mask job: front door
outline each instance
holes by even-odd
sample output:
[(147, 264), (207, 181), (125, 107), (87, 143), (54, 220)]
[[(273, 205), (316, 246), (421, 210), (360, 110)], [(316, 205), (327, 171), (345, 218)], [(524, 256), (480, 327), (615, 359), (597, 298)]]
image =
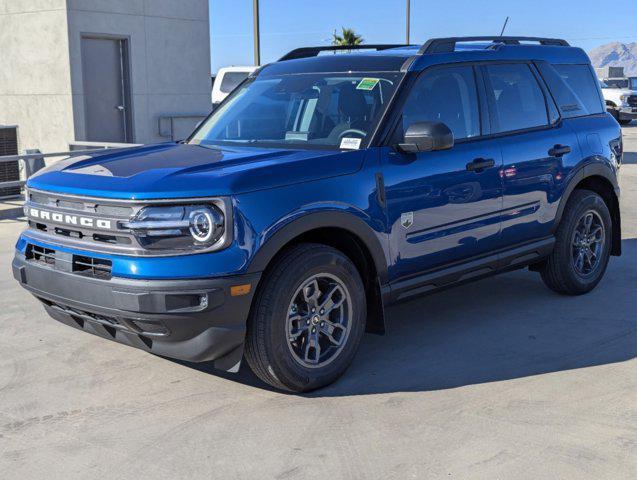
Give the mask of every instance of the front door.
[(130, 130), (129, 85), (126, 39), (82, 37), (82, 65), (83, 89), (85, 112), (85, 140), (89, 141), (122, 143), (132, 141)]
[(451, 150), (410, 154), (403, 154), (388, 148), (383, 156), (383, 169), (390, 235), (391, 264), (390, 275), (392, 281), (404, 279), (435, 268), (490, 252), (496, 248), (500, 230), (500, 211), (502, 207), (501, 154), (497, 140), (485, 137), (483, 99), (474, 67), (469, 65), (436, 68), (426, 71), (418, 80), (405, 104), (397, 138), (412, 123), (428, 120), (444, 122), (452, 130), (456, 143)]

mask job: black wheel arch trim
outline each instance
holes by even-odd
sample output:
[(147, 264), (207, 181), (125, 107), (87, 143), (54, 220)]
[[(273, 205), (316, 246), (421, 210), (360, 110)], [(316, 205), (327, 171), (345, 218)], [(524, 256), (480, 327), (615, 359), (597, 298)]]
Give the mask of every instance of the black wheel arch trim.
[(610, 166), (606, 163), (598, 162), (584, 164), (580, 167), (572, 174), (567, 186), (562, 195), (556, 214), (554, 225), (554, 231), (557, 230), (562, 218), (567, 203), (576, 187), (584, 180), (591, 177), (601, 177), (608, 181), (612, 186), (616, 201), (617, 203), (615, 213), (611, 207), (611, 215), (613, 222), (613, 231), (612, 254), (617, 256), (621, 255), (621, 217), (619, 209), (619, 195), (620, 189), (617, 177)]
[(381, 286), (388, 282), (388, 272), (387, 261), (384, 250), (374, 230), (362, 219), (352, 214), (336, 210), (308, 213), (284, 225), (265, 241), (255, 254), (248, 268), (248, 273), (263, 272), (271, 261), (283, 247), (301, 235), (313, 230), (324, 228), (338, 228), (346, 230), (360, 239), (369, 251), (374, 262)]

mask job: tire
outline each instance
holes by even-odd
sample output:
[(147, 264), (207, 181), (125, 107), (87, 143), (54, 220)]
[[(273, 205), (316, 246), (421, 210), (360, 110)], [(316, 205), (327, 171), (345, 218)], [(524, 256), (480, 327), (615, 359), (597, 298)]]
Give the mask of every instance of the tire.
[(328, 246), (317, 244), (299, 244), (291, 248), (278, 257), (266, 273), (253, 304), (248, 322), (245, 352), (245, 357), (253, 372), (262, 380), (275, 388), (296, 392), (307, 392), (330, 384), (343, 374), (353, 360), (365, 330), (366, 312), (366, 302), (364, 286), (356, 267), (342, 252)]
[(632, 120), (630, 119), (618, 119), (619, 124), (623, 126), (630, 124)]
[[(574, 191), (568, 201), (556, 234), (556, 243), (553, 251), (540, 270), (543, 281), (550, 289), (560, 294), (573, 295), (585, 294), (595, 288), (604, 275), (609, 260), (612, 240), (612, 220), (607, 206), (601, 197), (593, 191), (579, 189)], [(584, 245), (592, 238), (593, 233), (598, 231), (598, 227), (602, 227), (601, 233), (594, 235), (601, 240), (588, 245), (588, 251)], [(588, 217), (592, 223), (589, 235), (584, 234)], [(589, 250), (597, 254), (589, 256)]]

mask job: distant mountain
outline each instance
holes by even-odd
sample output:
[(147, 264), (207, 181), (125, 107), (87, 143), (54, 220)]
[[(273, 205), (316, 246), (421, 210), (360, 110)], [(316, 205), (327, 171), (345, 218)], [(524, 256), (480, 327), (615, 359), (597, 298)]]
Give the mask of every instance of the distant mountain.
[(629, 76), (637, 76), (637, 42), (629, 43), (625, 43), (613, 42), (596, 48), (588, 53), (594, 67), (617, 66), (623, 66), (625, 74)]

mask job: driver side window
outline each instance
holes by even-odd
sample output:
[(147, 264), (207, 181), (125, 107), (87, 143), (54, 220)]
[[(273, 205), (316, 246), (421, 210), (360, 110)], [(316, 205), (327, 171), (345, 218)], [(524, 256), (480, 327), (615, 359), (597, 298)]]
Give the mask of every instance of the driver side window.
[(445, 123), (451, 130), (456, 140), (480, 136), (480, 119), (477, 89), (473, 67), (469, 66), (456, 66), (435, 69), (422, 75), (412, 89), (405, 105), (402, 117), (402, 124), (403, 132), (413, 123), (424, 121), (435, 121)]

